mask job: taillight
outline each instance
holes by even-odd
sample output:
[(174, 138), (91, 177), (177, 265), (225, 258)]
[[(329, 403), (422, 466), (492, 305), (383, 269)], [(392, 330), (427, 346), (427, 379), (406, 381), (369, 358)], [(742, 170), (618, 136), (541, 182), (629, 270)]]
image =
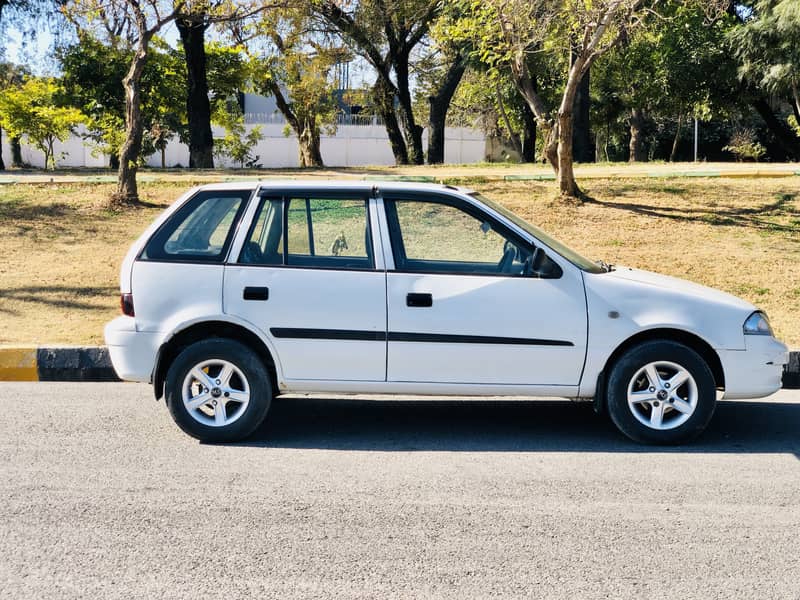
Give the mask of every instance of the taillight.
[(120, 297), (120, 303), (122, 314), (133, 317), (135, 316), (134, 308), (133, 295), (129, 293), (123, 293)]

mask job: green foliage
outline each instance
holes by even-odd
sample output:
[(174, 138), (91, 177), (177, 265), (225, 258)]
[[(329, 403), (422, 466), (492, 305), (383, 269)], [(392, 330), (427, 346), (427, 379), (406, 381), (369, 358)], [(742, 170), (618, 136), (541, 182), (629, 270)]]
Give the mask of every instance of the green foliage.
[(227, 156), (239, 164), (240, 168), (254, 168), (259, 166), (257, 162), (260, 157), (251, 153), (262, 137), (262, 130), (260, 126), (255, 126), (247, 133), (243, 115), (237, 104), (227, 107), (223, 106), (218, 108), (213, 117), (214, 122), (224, 128), (226, 132), (225, 137), (214, 139), (214, 153), (220, 156)]
[[(106, 44), (89, 35), (81, 35), (79, 43), (60, 49), (57, 54), (63, 72), (61, 80), (64, 90), (64, 100), (87, 115), (88, 138), (95, 144), (97, 151), (116, 157), (125, 138), (125, 99), (122, 81), (128, 70), (133, 52), (127, 48)], [(184, 65), (180, 56), (161, 40), (155, 38), (150, 49), (150, 56), (143, 73), (141, 82), (142, 114), (146, 132), (158, 131), (157, 136), (145, 135), (142, 157), (151, 154), (177, 132), (181, 132), (185, 118), (185, 84)]]
[(310, 31), (310, 18), (306, 12), (301, 10), (268, 11), (258, 26), (258, 31), (262, 33), (269, 42), (258, 56), (254, 57), (251, 64), (254, 88), (262, 94), (281, 96), (279, 107), (290, 125), (299, 136), (305, 128), (311, 128), (318, 132), (321, 126), (325, 126), (331, 134), (336, 130), (337, 103), (335, 95), (336, 83), (331, 77), (331, 71), (336, 64), (349, 58), (349, 53), (338, 44)]
[(800, 3), (796, 0), (758, 0), (752, 10), (752, 14), (743, 25), (730, 32), (730, 39), (734, 54), (742, 62), (738, 73), (742, 78), (754, 82), (767, 92), (783, 94), (790, 93), (800, 109), (800, 16)]
[(57, 102), (58, 96), (63, 91), (53, 79), (43, 78), (29, 78), (23, 84), (0, 91), (0, 127), (4, 128), (13, 137), (23, 137), (43, 152), (45, 159), (45, 168), (55, 167), (54, 144), (56, 140), (63, 141), (85, 117), (77, 108), (59, 106)]
[(730, 152), (736, 156), (738, 161), (745, 160), (751, 160), (757, 162), (766, 155), (766, 150), (764, 146), (757, 141), (757, 138), (754, 130), (745, 128), (734, 131), (728, 145), (722, 149)]

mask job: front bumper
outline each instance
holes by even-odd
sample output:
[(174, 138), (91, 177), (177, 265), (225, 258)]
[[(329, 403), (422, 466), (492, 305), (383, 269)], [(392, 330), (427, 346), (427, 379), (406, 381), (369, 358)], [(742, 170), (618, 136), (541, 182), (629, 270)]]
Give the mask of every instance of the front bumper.
[(127, 381), (150, 382), (161, 337), (161, 333), (136, 331), (135, 319), (127, 316), (120, 316), (107, 324), (105, 328), (105, 339), (114, 369), (120, 378)]
[(719, 351), (725, 377), (725, 390), (724, 399), (750, 399), (768, 396), (780, 389), (782, 385), (783, 366), (788, 363), (789, 357), (788, 349), (784, 344), (770, 336), (745, 335), (745, 351)]

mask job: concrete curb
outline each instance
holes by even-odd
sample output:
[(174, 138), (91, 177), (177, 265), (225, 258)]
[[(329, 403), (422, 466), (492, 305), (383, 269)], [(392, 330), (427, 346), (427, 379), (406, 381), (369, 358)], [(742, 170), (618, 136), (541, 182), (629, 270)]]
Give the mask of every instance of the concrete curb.
[(40, 347), (38, 348), (0, 348), (0, 381), (96, 381), (101, 382), (120, 381), (113, 369), (107, 347)]
[[(113, 369), (107, 347), (41, 347), (39, 348), (0, 348), (0, 381), (60, 381), (107, 382), (120, 381)], [(783, 389), (800, 389), (800, 351), (791, 351), (789, 362), (784, 368)]]

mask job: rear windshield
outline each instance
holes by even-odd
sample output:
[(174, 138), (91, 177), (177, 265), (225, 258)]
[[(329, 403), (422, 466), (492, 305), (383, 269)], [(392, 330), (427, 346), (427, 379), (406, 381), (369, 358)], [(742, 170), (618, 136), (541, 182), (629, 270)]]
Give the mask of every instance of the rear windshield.
[(200, 192), (191, 198), (166, 221), (147, 244), (140, 258), (147, 260), (165, 261), (222, 262), (225, 258), (236, 226), (251, 191), (241, 190), (239, 191), (214, 191)]

